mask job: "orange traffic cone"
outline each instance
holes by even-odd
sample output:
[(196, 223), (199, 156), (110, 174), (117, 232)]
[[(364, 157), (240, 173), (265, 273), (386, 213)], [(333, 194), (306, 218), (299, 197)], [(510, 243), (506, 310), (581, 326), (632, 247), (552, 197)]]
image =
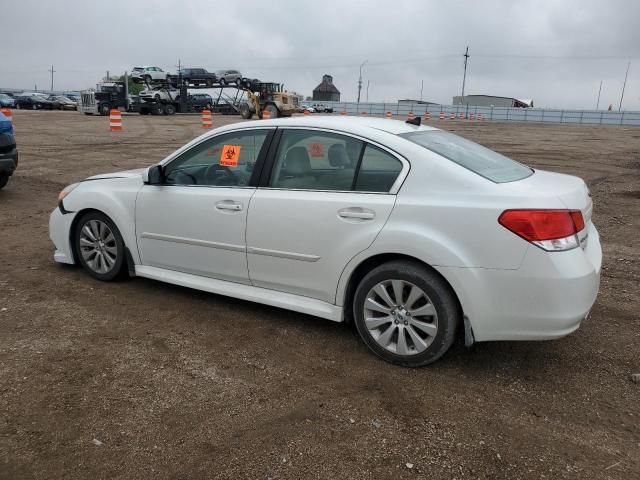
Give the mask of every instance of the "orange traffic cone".
[(345, 116), (347, 115), (347, 112), (343, 110), (344, 111), (341, 111), (340, 115)]
[(439, 115), (439, 120), (443, 121), (444, 119), (445, 121), (445, 116), (444, 112), (441, 111)]
[(407, 116), (407, 120), (413, 120), (415, 117), (413, 113), (414, 112), (409, 112)]
[(269, 110), (263, 110), (262, 114), (262, 118), (263, 120), (267, 120), (271, 118), (271, 115)]
[(12, 122), (12, 110), (9, 108), (1, 108), (0, 111), (8, 120)]
[(212, 113), (210, 110), (206, 108), (202, 110), (202, 128), (205, 129), (209, 129), (213, 127)]
[(111, 109), (110, 112), (109, 120), (110, 132), (122, 132), (122, 121), (121, 112), (117, 109)]
[(387, 111), (385, 115), (387, 119), (392, 119), (393, 116), (392, 113), (393, 112)]
[(455, 113), (451, 113), (450, 116), (450, 120), (454, 120), (456, 119), (456, 115)]
[(430, 112), (425, 112), (424, 117), (424, 121), (429, 121), (431, 119), (431, 115)]

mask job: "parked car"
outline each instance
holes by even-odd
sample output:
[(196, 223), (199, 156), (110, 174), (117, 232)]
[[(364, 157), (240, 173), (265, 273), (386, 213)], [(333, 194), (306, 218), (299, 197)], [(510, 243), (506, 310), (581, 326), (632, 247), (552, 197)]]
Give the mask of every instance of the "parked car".
[(77, 102), (75, 102), (65, 96), (61, 95), (52, 95), (47, 98), (53, 103), (53, 109), (68, 110), (77, 110)]
[(316, 111), (314, 107), (310, 105), (306, 105), (304, 104), (300, 107), (304, 112), (305, 110), (311, 113), (315, 113)]
[(189, 100), (195, 110), (199, 112), (206, 108), (210, 110), (213, 108), (214, 102), (211, 96), (207, 94), (189, 94)]
[[(182, 75), (182, 79), (185, 84), (190, 85), (192, 84), (196, 86), (205, 85), (209, 87), (218, 82), (218, 79), (215, 73), (212, 73), (203, 68), (183, 68), (180, 72)], [(174, 86), (178, 86), (179, 80), (179, 75), (170, 75), (169, 80)]]
[(233, 83), (239, 86), (242, 82), (242, 75), (239, 71), (235, 70), (218, 70), (215, 74), (218, 79), (218, 83), (221, 85), (225, 85)]
[(323, 104), (312, 104), (311, 106), (314, 110), (315, 112), (324, 113), (333, 113), (333, 108), (325, 105)]
[(12, 123), (9, 119), (0, 112), (0, 189), (6, 186), (10, 176), (12, 176), (18, 164), (18, 153), (16, 145)]
[(2, 93), (0, 93), (0, 107), (7, 108), (15, 108), (15, 99), (12, 97), (6, 94)]
[(34, 110), (45, 109), (52, 110), (54, 107), (53, 102), (50, 101), (45, 97), (41, 95), (33, 94), (26, 96), (20, 96), (16, 98), (16, 109), (30, 109)]
[(64, 95), (66, 97), (77, 104), (80, 102), (80, 95), (78, 94), (70, 94), (68, 93)]
[(153, 66), (143, 66), (141, 67), (136, 67), (132, 70), (131, 77), (134, 82), (140, 83), (145, 81), (149, 82), (154, 81), (164, 81), (169, 78), (170, 74), (162, 70), (161, 68)]
[(395, 120), (334, 116), (279, 119), (229, 125), (207, 132), (150, 168), (95, 176), (64, 188), (50, 219), (50, 236), (56, 246), (55, 261), (80, 264), (93, 278), (108, 281), (128, 272), (143, 277), (276, 306), (337, 321), (352, 319), (364, 343), (372, 352), (390, 362), (408, 366), (422, 366), (440, 358), (463, 332), (466, 342), (497, 340), (538, 340), (562, 337), (576, 330), (592, 308), (598, 292), (602, 255), (598, 233), (591, 219), (593, 204), (587, 187), (581, 178), (529, 168), (489, 149), (448, 132)]
[(169, 89), (146, 89), (142, 90), (139, 94), (140, 99), (147, 101), (178, 101), (180, 94), (180, 90), (173, 88)]

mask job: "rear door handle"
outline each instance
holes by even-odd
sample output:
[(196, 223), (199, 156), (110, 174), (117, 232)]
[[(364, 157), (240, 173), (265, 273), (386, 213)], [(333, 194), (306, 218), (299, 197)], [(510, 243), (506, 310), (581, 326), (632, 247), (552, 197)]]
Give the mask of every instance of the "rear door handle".
[(241, 211), (242, 209), (242, 204), (229, 200), (225, 200), (219, 202), (215, 203), (216, 209), (220, 210)]
[(358, 207), (352, 207), (339, 210), (338, 215), (342, 218), (347, 219), (351, 219), (370, 220), (375, 218), (375, 212), (371, 210)]

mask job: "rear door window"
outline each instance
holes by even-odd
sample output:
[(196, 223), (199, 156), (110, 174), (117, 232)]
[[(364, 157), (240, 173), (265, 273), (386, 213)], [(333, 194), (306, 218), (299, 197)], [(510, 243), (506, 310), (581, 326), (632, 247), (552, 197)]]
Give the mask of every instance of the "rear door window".
[(400, 135), (408, 140), (436, 153), (469, 170), (496, 183), (502, 183), (520, 180), (532, 175), (532, 169), (490, 149), (449, 132), (437, 130), (426, 130), (401, 134)]

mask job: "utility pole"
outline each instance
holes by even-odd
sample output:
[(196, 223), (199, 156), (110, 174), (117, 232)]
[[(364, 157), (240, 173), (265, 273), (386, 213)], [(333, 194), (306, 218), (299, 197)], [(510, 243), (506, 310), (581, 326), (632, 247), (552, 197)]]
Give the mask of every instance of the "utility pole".
[(424, 100), (423, 99), (423, 94), (424, 80), (422, 80), (421, 83), (420, 97), (420, 101)]
[(599, 108), (599, 104), (601, 93), (602, 85), (603, 81), (601, 80), (600, 84), (599, 89), (597, 100), (596, 109), (597, 111)]
[(367, 83), (366, 94), (366, 101), (368, 104), (369, 100), (369, 88), (370, 82), (368, 79)]
[(366, 60), (360, 64), (360, 70), (358, 84), (358, 92), (357, 103), (360, 103), (361, 92), (362, 86), (362, 69), (364, 65), (369, 61), (367, 60)]
[(50, 70), (51, 76), (51, 91), (53, 91), (54, 81), (54, 74), (56, 71), (54, 70), (54, 66), (52, 65)]
[(109, 71), (106, 71), (106, 81), (109, 82), (110, 80), (110, 76)]
[[(470, 56), (468, 53), (469, 49), (467, 45), (466, 50), (464, 55), (464, 70), (462, 88), (462, 92), (461, 96), (464, 97), (466, 79), (467, 63)], [(462, 101), (464, 101), (464, 98), (462, 98)]]
[(619, 104), (619, 111), (621, 110), (624, 94), (630, 65), (631, 62), (628, 62), (628, 66), (626, 72), (622, 90), (621, 95), (620, 103)]

